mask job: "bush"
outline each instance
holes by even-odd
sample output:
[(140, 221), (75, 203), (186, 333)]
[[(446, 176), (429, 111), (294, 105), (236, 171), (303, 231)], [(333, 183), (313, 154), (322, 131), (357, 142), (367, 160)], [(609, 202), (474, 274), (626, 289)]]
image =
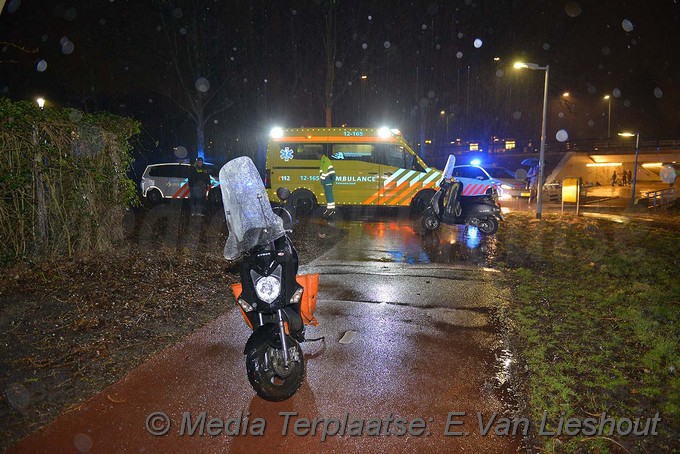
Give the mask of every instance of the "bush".
[(125, 174), (132, 162), (128, 139), (139, 132), (139, 122), (105, 113), (86, 114), (74, 109), (39, 109), (31, 103), (0, 99), (0, 263), (7, 264), (18, 260), (106, 250), (123, 237), (122, 216), (126, 207), (137, 200), (134, 183)]

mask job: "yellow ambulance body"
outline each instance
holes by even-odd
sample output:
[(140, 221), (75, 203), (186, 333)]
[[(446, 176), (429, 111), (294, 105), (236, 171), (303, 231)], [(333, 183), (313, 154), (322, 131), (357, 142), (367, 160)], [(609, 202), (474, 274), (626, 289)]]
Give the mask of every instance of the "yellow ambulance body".
[(317, 204), (325, 204), (326, 200), (319, 178), (319, 151), (329, 157), (335, 169), (336, 177), (333, 193), (336, 205), (410, 206), (421, 211), (429, 202), (442, 176), (441, 171), (429, 167), (408, 145), (398, 130), (383, 128), (301, 128), (287, 129), (273, 128), (267, 148), (265, 184), (270, 201), (278, 201), (275, 189), (286, 186), (292, 193), (290, 201), (302, 212), (311, 212)]

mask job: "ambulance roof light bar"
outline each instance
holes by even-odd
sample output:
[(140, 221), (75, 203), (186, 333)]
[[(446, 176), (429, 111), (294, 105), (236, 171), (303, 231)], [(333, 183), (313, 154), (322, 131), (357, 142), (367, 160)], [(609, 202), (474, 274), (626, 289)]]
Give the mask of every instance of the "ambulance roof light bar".
[(270, 136), (273, 138), (279, 138), (283, 137), (284, 132), (282, 128), (280, 127), (273, 127), (270, 132)]

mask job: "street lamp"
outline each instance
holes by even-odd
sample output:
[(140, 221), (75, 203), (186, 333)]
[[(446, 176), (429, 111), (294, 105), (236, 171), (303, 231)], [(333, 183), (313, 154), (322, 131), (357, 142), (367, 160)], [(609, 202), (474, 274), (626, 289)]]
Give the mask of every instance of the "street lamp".
[(634, 208), (636, 189), (636, 184), (638, 165), (639, 143), (639, 139), (640, 133), (638, 132), (633, 133), (627, 132), (618, 133), (619, 136), (626, 137), (631, 137), (636, 136), (635, 155), (634, 169), (633, 176), (632, 185), (631, 208)]
[(608, 140), (610, 139), (611, 135), (611, 99), (610, 95), (605, 95), (603, 99), (607, 101), (608, 101), (608, 137), (607, 135)]
[(545, 70), (543, 107), (542, 118), (541, 139), (539, 159), (539, 178), (537, 196), (536, 218), (540, 220), (542, 213), (542, 200), (543, 192), (544, 170), (545, 151), (546, 133), (547, 113), (548, 85), (549, 75), (549, 65), (542, 67), (534, 63), (516, 62), (513, 66), (517, 69)]
[(40, 109), (42, 110), (45, 104), (45, 99), (41, 97), (40, 97), (36, 99), (36, 101)]

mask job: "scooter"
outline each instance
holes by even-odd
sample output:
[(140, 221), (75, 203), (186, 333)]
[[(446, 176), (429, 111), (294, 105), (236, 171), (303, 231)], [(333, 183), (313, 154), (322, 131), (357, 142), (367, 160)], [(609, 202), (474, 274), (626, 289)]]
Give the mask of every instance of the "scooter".
[[(318, 274), (298, 276), (298, 256), (294, 246), (288, 235), (292, 230), (292, 218), (284, 206), (277, 207), (275, 213), (270, 206), (264, 186), (256, 169), (250, 158), (242, 157), (229, 162), (220, 170), (220, 183), (229, 234), (224, 252), (225, 258), (232, 260), (241, 257), (240, 272), (241, 282), (231, 286), (237, 305), (245, 322), (253, 331), (245, 346), (247, 376), (251, 385), (261, 398), (271, 401), (282, 401), (294, 395), (303, 382), (305, 374), (304, 355), (300, 345), (305, 339), (305, 324), (318, 325), (313, 313), (316, 303), (316, 290), (318, 286)], [(276, 194), (283, 203), (290, 195), (290, 190), (280, 187)]]
[(450, 155), (445, 168), (443, 178), (436, 193), (434, 194), (430, 204), (422, 214), (421, 223), (424, 231), (437, 229), (442, 222), (451, 225), (467, 225), (476, 227), (482, 235), (492, 235), (496, 233), (499, 227), (499, 221), (504, 220), (498, 200), (498, 193), (495, 187), (490, 187), (485, 194), (477, 196), (462, 196), (463, 188), (463, 183), (452, 177), (455, 164), (455, 157)]

